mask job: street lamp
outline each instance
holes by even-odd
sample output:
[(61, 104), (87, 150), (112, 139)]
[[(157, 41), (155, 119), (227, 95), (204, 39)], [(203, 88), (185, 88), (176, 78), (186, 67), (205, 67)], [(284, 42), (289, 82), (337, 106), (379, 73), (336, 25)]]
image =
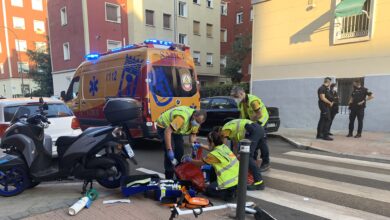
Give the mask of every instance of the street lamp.
[(21, 79), (22, 83), (21, 88), (22, 96), (26, 95), (24, 93), (23, 85), (24, 87), (23, 70), (21, 65), (20, 50), (19, 52), (20, 48), (19, 39), (17, 35), (13, 30), (9, 28), (4, 26), (0, 26), (0, 28), (3, 28), (11, 32), (14, 36), (14, 37), (17, 41), (18, 50), (16, 50), (17, 54), (17, 62), (19, 66), (19, 68), (21, 72)]

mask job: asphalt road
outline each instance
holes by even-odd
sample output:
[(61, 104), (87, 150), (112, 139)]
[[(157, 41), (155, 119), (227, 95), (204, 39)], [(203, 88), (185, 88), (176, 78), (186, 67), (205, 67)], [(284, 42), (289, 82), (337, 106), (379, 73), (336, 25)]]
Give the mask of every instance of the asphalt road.
[[(247, 192), (247, 200), (252, 201), (278, 219), (390, 219), (390, 165), (389, 161), (370, 160), (336, 155), (317, 151), (299, 150), (278, 138), (269, 138), (269, 144), (271, 152), (271, 169), (263, 174), (266, 187), (264, 191)], [(17, 197), (7, 198), (0, 198), (0, 219), (16, 219), (69, 206), (80, 197), (81, 184), (72, 182), (53, 182), (42, 184), (35, 188), (27, 191)], [(153, 141), (145, 141), (136, 145), (135, 151), (138, 162), (138, 166), (131, 165), (131, 173), (150, 172), (163, 173), (163, 152), (159, 142)], [(107, 190), (95, 185), (102, 196), (118, 193), (118, 190)]]

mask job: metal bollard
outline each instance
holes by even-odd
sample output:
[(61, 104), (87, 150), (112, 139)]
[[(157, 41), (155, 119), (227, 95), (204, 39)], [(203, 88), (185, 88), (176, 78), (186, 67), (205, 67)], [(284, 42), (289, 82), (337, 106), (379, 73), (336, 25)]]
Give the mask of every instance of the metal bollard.
[(240, 152), (239, 150), (240, 156), (239, 177), (237, 196), (237, 204), (236, 215), (236, 219), (240, 220), (244, 220), (245, 218), (245, 206), (246, 202), (247, 184), (248, 167), (249, 161), (250, 149), (251, 141), (247, 139), (243, 139), (240, 143)]

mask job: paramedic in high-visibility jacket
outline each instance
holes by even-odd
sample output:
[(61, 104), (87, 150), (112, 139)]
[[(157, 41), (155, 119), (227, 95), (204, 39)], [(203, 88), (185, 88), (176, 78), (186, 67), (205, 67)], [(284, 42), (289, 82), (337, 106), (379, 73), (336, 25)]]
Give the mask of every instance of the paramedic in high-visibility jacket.
[(174, 161), (180, 162), (183, 156), (184, 152), (184, 140), (182, 136), (189, 135), (189, 141), (192, 145), (196, 140), (196, 136), (202, 123), (206, 120), (207, 115), (205, 111), (201, 110), (196, 110), (192, 108), (185, 106), (180, 106), (169, 110), (160, 115), (160, 116), (157, 120), (157, 130), (158, 134), (162, 141), (162, 145), (165, 153), (164, 156), (164, 161), (165, 175), (166, 179), (173, 179), (174, 175)]
[(211, 151), (206, 156), (200, 160), (196, 160), (191, 158), (191, 156), (186, 156), (183, 158), (183, 162), (190, 162), (198, 166), (202, 166), (206, 164), (211, 165), (213, 168), (217, 180), (210, 178), (211, 183), (207, 186), (205, 194), (211, 197), (216, 197), (224, 200), (229, 202), (233, 200), (235, 196), (238, 183), (239, 166), (239, 162), (234, 153), (230, 149), (229, 147), (224, 144), (224, 138), (220, 132), (220, 127), (212, 129), (214, 130), (207, 135), (208, 145), (201, 144), (200, 148), (201, 147), (205, 149)]
[[(238, 100), (239, 104), (240, 116), (241, 119), (248, 119), (260, 125), (266, 131), (266, 126), (269, 118), (269, 114), (267, 109), (265, 105), (260, 98), (254, 95), (250, 94), (246, 94), (245, 90), (242, 87), (236, 86), (231, 89), (231, 96)], [(261, 172), (268, 170), (270, 166), (269, 148), (267, 142), (266, 132), (264, 131), (264, 137), (259, 144), (260, 146), (261, 155), (262, 163), (260, 167)], [(254, 156), (257, 160), (257, 152), (255, 152)]]

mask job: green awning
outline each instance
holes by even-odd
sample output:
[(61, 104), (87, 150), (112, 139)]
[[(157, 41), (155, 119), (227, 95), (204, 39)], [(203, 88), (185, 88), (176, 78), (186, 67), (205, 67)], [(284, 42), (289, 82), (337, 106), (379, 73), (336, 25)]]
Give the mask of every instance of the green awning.
[(366, 1), (367, 0), (342, 0), (336, 7), (335, 12), (335, 16), (338, 17), (343, 17), (359, 15), (364, 13), (363, 10), (364, 5)]

